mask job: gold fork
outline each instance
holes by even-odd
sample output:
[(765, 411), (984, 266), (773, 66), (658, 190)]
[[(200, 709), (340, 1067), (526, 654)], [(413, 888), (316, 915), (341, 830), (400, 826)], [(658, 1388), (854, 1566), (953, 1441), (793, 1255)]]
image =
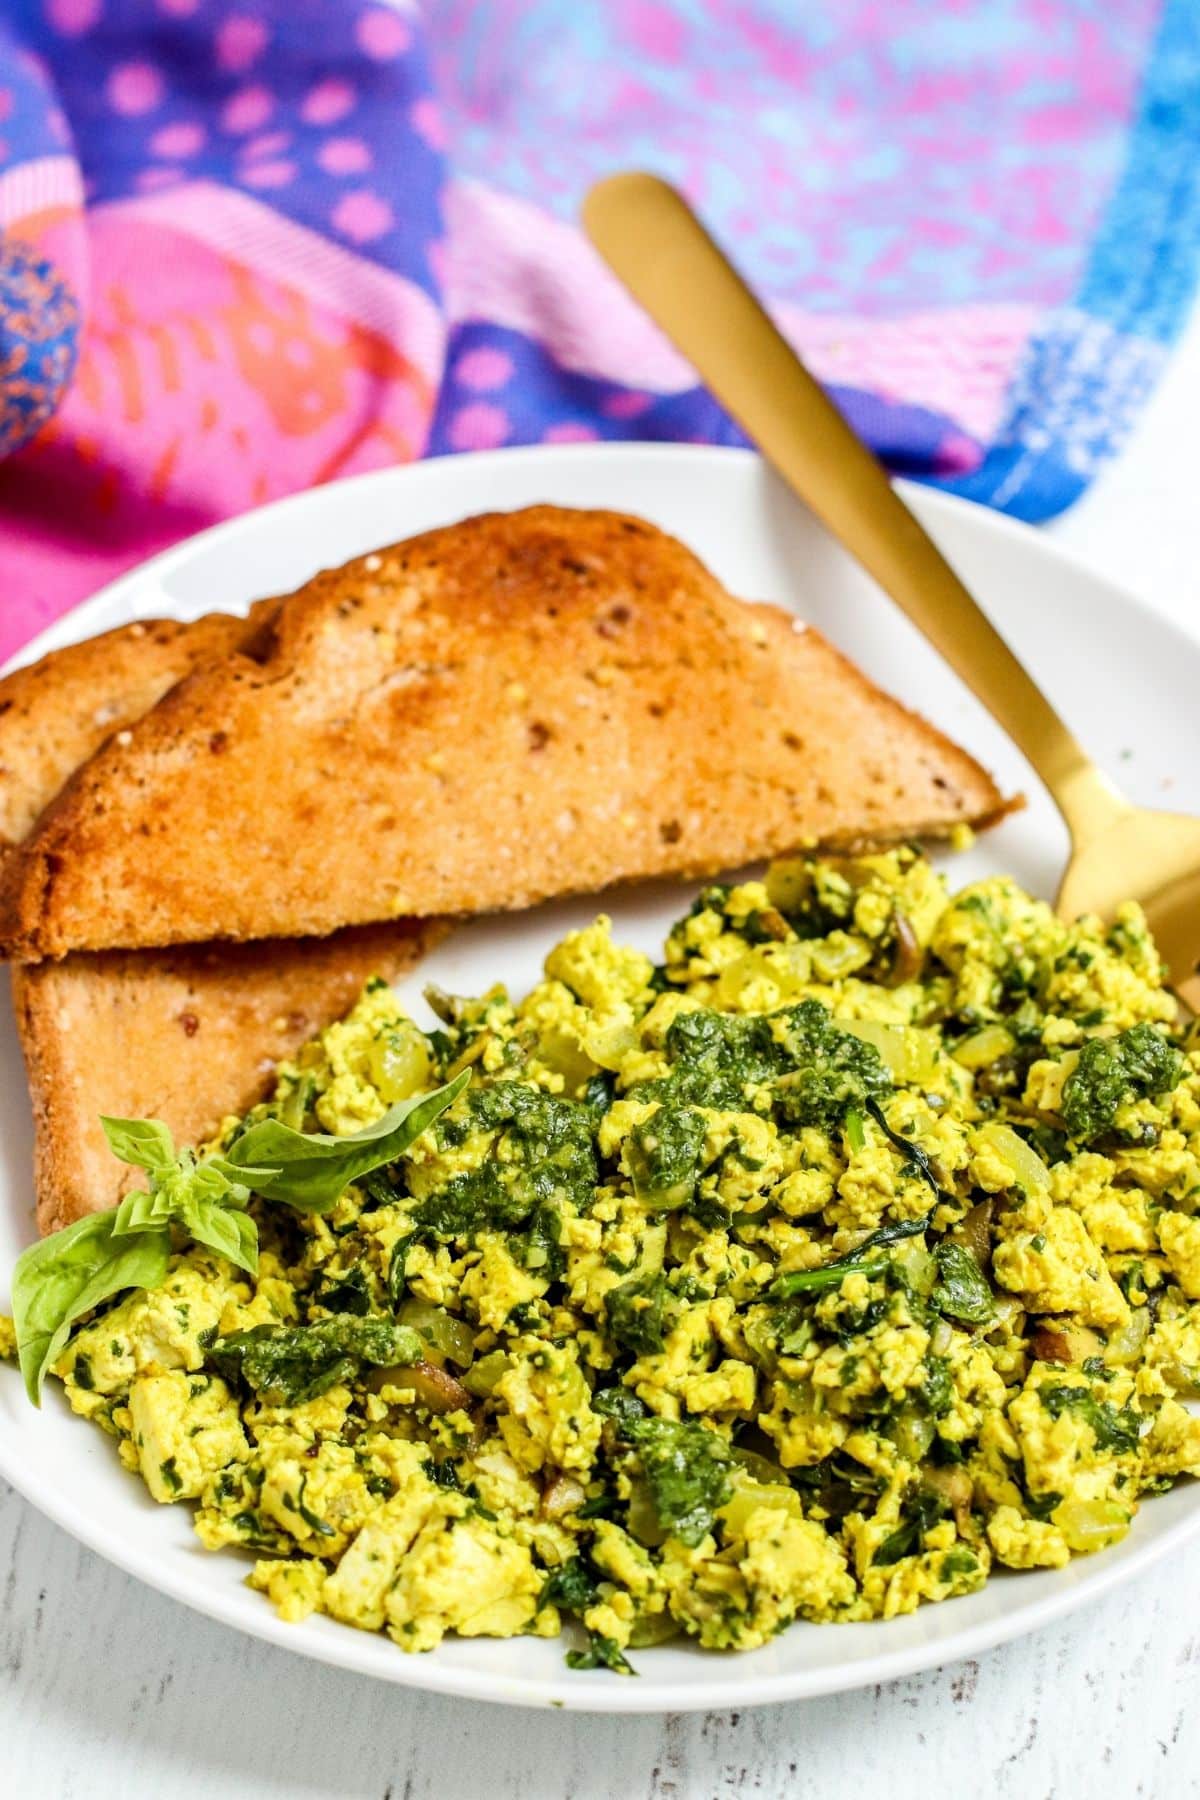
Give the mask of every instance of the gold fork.
[(1200, 1009), (1200, 819), (1136, 807), (1121, 795), (1083, 750), (896, 492), (879, 462), (854, 433), (675, 189), (650, 174), (632, 172), (609, 177), (591, 190), (582, 209), (585, 228), (601, 255), (789, 485), (920, 629), (1014, 740), (1050, 792), (1068, 827), (1072, 849), (1055, 904), (1065, 918), (1092, 911), (1107, 918), (1122, 899), (1140, 900), (1170, 973), (1173, 990), (1194, 1014)]

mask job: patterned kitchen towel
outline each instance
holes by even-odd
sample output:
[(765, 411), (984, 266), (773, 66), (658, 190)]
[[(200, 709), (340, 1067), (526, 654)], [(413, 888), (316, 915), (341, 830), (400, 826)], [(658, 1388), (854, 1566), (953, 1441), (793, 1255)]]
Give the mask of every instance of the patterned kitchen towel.
[(0, 36), (0, 655), (108, 578), (179, 537), (252, 504), (344, 474), (432, 454), (519, 443), (629, 438), (739, 442), (741, 436), (598, 264), (573, 222), (587, 184), (621, 165), (657, 168), (689, 192), (859, 429), (896, 468), (1034, 520), (1067, 506), (1120, 443), (1190, 306), (1200, 246), (1200, 5), (1191, 0), (492, 0), (3, 0)]

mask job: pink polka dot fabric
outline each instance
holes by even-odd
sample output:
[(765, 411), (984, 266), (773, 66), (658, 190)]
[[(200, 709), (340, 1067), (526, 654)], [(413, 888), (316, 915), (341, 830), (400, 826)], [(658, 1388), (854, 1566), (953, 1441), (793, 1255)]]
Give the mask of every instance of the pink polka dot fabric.
[(239, 74), (244, 73), (259, 60), (270, 41), (270, 29), (263, 20), (246, 14), (231, 14), (218, 25), (214, 34), (215, 61), (219, 70)]
[(270, 90), (263, 85), (253, 85), (241, 89), (228, 100), (222, 110), (220, 117), (221, 128), (227, 132), (239, 135), (262, 129), (270, 119), (275, 107), (275, 99)]
[(740, 443), (740, 433), (600, 267), (574, 222), (588, 184), (621, 165), (658, 168), (694, 197), (857, 428), (897, 468), (1035, 519), (1065, 506), (1119, 444), (1186, 313), (1200, 261), (1200, 9), (1190, 0), (1001, 0), (954, 11), (919, 0), (847, 6), (782, 6), (779, 0), (420, 0), (14, 0), (0, 8), (0, 559), (6, 575), (0, 655), (102, 582), (180, 536), (245, 507), (330, 479), (427, 455), (636, 437)]
[(128, 117), (135, 117), (152, 112), (161, 106), (166, 94), (166, 83), (162, 70), (152, 62), (124, 63), (113, 70), (106, 87), (106, 95), (110, 106), (115, 113)]
[(319, 82), (310, 89), (303, 99), (300, 110), (302, 119), (310, 125), (325, 126), (337, 123), (354, 110), (357, 97), (355, 88), (343, 79), (327, 79)]

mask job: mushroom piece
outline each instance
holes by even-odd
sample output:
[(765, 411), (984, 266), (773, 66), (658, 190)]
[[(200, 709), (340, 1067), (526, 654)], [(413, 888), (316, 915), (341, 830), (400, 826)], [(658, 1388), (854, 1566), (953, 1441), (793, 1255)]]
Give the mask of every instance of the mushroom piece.
[(897, 987), (916, 978), (922, 968), (924, 960), (924, 951), (911, 922), (905, 913), (898, 910), (894, 913), (895, 947), (892, 963), (887, 977), (886, 986)]
[(966, 1536), (970, 1525), (970, 1512), (973, 1495), (973, 1480), (962, 1466), (948, 1466), (928, 1469), (922, 1477), (924, 1487), (939, 1494), (951, 1508), (960, 1535)]
[(470, 1409), (473, 1403), (472, 1395), (449, 1371), (422, 1359), (411, 1365), (374, 1369), (366, 1378), (365, 1385), (376, 1393), (387, 1387), (413, 1390), (418, 1404), (438, 1413)]
[(467, 1389), (447, 1370), (427, 1361), (420, 1361), (404, 1372), (401, 1378), (406, 1386), (410, 1386), (416, 1391), (418, 1402), (434, 1412), (448, 1412), (461, 1409), (468, 1410), (472, 1404), (472, 1398)]
[(1031, 1354), (1038, 1360), (1069, 1364), (1078, 1364), (1093, 1356), (1101, 1355), (1105, 1349), (1104, 1341), (1090, 1327), (1063, 1323), (1052, 1317), (1032, 1322), (1028, 1341)]
[(559, 1473), (550, 1480), (543, 1491), (540, 1508), (543, 1518), (554, 1520), (578, 1510), (586, 1501), (586, 1489), (578, 1480), (571, 1476)]
[(1040, 1325), (1029, 1336), (1029, 1348), (1036, 1361), (1068, 1364), (1073, 1361), (1069, 1339), (1063, 1332)]
[(792, 936), (791, 927), (777, 908), (772, 906), (761, 909), (755, 916), (755, 923), (762, 937), (769, 940), (783, 942)]
[(985, 1275), (990, 1271), (992, 1257), (991, 1226), (996, 1203), (994, 1196), (972, 1205), (951, 1235), (954, 1240), (962, 1244), (974, 1258)]

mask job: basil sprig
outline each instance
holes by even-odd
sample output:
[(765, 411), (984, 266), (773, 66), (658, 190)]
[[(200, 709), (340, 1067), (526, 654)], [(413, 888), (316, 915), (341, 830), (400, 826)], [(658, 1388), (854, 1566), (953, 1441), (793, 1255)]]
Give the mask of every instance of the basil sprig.
[(109, 1143), (117, 1157), (148, 1172), (148, 1187), (130, 1193), (114, 1209), (86, 1217), (29, 1247), (18, 1260), (13, 1273), (12, 1300), (19, 1361), (29, 1399), (38, 1406), (45, 1376), (66, 1345), (72, 1325), (103, 1302), (128, 1289), (154, 1289), (166, 1279), (174, 1228), (254, 1275), (258, 1266), (258, 1228), (246, 1209), (252, 1192), (312, 1214), (330, 1210), (350, 1183), (402, 1155), (418, 1137), (463, 1091), (471, 1076), (464, 1070), (451, 1082), (427, 1094), (397, 1102), (373, 1127), (346, 1137), (302, 1133), (271, 1119), (259, 1122), (237, 1139), (226, 1154), (199, 1161), (189, 1148), (176, 1152), (168, 1127), (160, 1120), (101, 1119)]
[(258, 1182), (272, 1178), (278, 1172), (271, 1168), (236, 1168), (221, 1155), (200, 1162), (188, 1147), (176, 1152), (168, 1128), (159, 1120), (125, 1120), (102, 1117), (101, 1122), (111, 1148), (121, 1160), (145, 1170), (149, 1177), (148, 1188), (129, 1192), (114, 1211), (113, 1236), (122, 1237), (145, 1234), (176, 1223), (196, 1242), (219, 1253), (253, 1276), (258, 1270), (258, 1229), (245, 1208)]

